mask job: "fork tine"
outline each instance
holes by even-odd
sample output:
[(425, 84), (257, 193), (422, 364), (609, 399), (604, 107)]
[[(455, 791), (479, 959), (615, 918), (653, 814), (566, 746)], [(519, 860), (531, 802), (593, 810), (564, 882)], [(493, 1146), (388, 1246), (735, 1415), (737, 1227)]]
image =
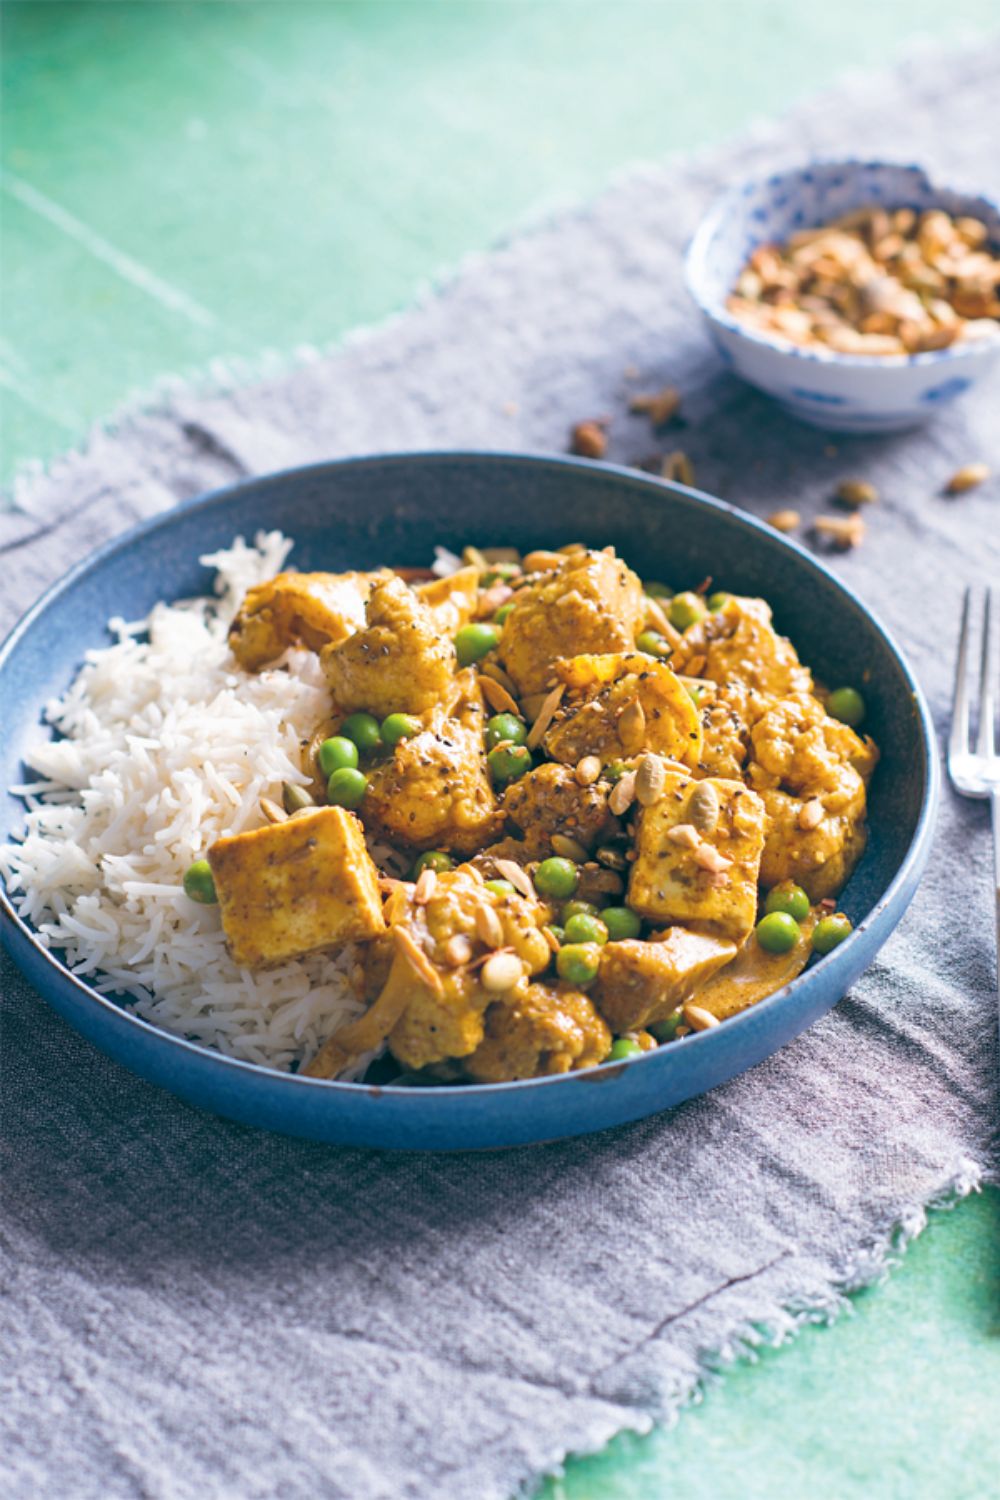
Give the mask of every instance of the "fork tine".
[(991, 759), (995, 752), (995, 723), (996, 711), (994, 655), (992, 608), (992, 590), (988, 588), (986, 592), (983, 626), (983, 636), (981, 658), (979, 720), (976, 748), (977, 755)]
[(967, 755), (969, 746), (969, 703), (967, 673), (968, 659), (969, 625), (972, 591), (967, 587), (964, 597), (957, 661), (950, 734), (948, 744), (948, 759)]

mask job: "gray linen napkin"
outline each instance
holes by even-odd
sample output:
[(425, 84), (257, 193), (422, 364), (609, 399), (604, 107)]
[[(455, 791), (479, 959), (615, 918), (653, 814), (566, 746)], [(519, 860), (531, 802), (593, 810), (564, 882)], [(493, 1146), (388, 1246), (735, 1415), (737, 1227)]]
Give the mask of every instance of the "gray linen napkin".
[[(118, 1497), (501, 1497), (624, 1428), (644, 1429), (682, 1403), (707, 1367), (838, 1306), (843, 1291), (880, 1275), (893, 1244), (919, 1230), (927, 1203), (970, 1190), (988, 1169), (997, 1059), (987, 827), (983, 809), (947, 800), (927, 882), (893, 942), (837, 1011), (763, 1066), (669, 1115), (586, 1140), (478, 1157), (416, 1157), (324, 1148), (261, 1134), (199, 1114), (110, 1064), (55, 1019), (4, 960), (6, 1192), (1, 1227), (9, 1251), (3, 1341), (11, 1381), (1, 1407), (10, 1496)], [(653, 446), (645, 422), (624, 416), (627, 366), (639, 367), (644, 388), (675, 380), (685, 392), (683, 441), (702, 485), (763, 513), (784, 504), (815, 514), (840, 476), (865, 474), (883, 494), (865, 546), (836, 564), (904, 640), (943, 722), (961, 585), (1000, 578), (998, 482), (951, 501), (939, 486), (960, 463), (986, 458), (1000, 472), (998, 387), (976, 393), (919, 435), (836, 441), (793, 423), (719, 370), (680, 287), (680, 250), (712, 192), (739, 175), (810, 155), (851, 150), (927, 160), (945, 176), (996, 188), (1000, 47), (957, 58), (916, 57), (890, 77), (857, 80), (730, 150), (632, 173), (590, 207), (543, 226), (469, 266), (437, 297), (343, 350), (218, 394), (175, 388), (21, 489), (18, 511), (0, 519), (5, 554), (2, 626), (95, 541), (180, 498), (260, 470), (351, 452), (451, 445), (560, 450), (572, 420), (616, 412), (611, 457), (636, 462)]]

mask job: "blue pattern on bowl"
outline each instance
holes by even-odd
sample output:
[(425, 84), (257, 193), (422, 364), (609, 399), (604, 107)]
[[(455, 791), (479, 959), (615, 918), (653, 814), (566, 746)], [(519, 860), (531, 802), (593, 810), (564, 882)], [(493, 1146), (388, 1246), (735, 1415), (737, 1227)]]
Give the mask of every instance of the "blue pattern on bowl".
[[(744, 326), (724, 306), (739, 273), (759, 244), (785, 241), (797, 228), (824, 224), (862, 205), (875, 202), (922, 211), (934, 207), (984, 220), (990, 230), (991, 241), (1000, 251), (1000, 207), (983, 196), (935, 186), (920, 166), (875, 162), (819, 162), (733, 188), (719, 198), (703, 219), (689, 247), (684, 268), (688, 289), (704, 315), (714, 343), (735, 373), (775, 398), (795, 415), (815, 425), (841, 430), (892, 430), (917, 425), (988, 372), (1000, 352), (1000, 335), (919, 354), (876, 357), (839, 354), (833, 351), (805, 349), (769, 338)], [(942, 382), (940, 366), (961, 362), (962, 375)], [(803, 362), (809, 367), (810, 387), (802, 387)]]
[[(143, 617), (156, 601), (206, 592), (212, 580), (198, 556), (277, 525), (297, 539), (292, 563), (306, 569), (425, 563), (435, 541), (458, 551), (471, 539), (483, 545), (512, 543), (527, 551), (575, 538), (616, 549), (648, 574), (682, 586), (711, 573), (719, 587), (766, 596), (774, 605), (777, 626), (793, 638), (806, 659), (826, 681), (852, 681), (864, 663), (869, 728), (883, 752), (871, 799), (869, 847), (840, 900), (857, 925), (849, 940), (783, 990), (723, 1025), (635, 1059), (569, 1075), (498, 1085), (417, 1089), (332, 1082), (270, 1072), (162, 1032), (69, 973), (17, 916), (0, 890), (0, 936), (23, 971), (58, 1012), (94, 1044), (135, 1072), (197, 1105), (247, 1123), (330, 1142), (416, 1149), (463, 1149), (528, 1143), (591, 1131), (645, 1117), (715, 1086), (765, 1058), (829, 1010), (871, 962), (911, 900), (929, 853), (939, 776), (930, 717), (919, 687), (882, 626), (851, 592), (803, 549), (742, 512), (692, 491), (606, 464), (499, 454), (419, 454), (334, 462), (257, 479), (193, 501), (142, 525), (82, 563), (35, 606), (0, 650), (0, 788), (24, 780), (23, 752), (38, 730), (46, 702), (66, 688), (86, 649), (107, 642), (107, 616)], [(0, 792), (0, 843), (23, 825), (22, 801)]]

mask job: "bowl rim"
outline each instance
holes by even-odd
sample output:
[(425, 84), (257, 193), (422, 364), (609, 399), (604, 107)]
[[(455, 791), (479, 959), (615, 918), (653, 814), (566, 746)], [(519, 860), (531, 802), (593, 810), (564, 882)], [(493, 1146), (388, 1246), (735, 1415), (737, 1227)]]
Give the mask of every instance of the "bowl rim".
[(914, 354), (872, 356), (844, 354), (834, 350), (818, 352), (751, 330), (702, 289), (701, 274), (707, 251), (733, 207), (756, 189), (803, 182), (806, 174), (834, 170), (853, 172), (886, 169), (908, 174), (934, 196), (948, 194), (964, 199), (967, 210), (984, 209), (1000, 223), (1000, 204), (984, 193), (935, 183), (928, 170), (919, 164), (879, 159), (819, 157), (771, 174), (746, 178), (718, 193), (698, 224), (683, 256), (684, 283), (690, 296), (707, 320), (748, 342), (807, 363), (880, 372), (934, 366), (953, 361), (1000, 352), (1000, 328), (996, 339), (965, 343)]
[[(851, 589), (805, 547), (739, 507), (697, 489), (615, 464), (565, 455), (486, 449), (428, 449), (344, 457), (268, 472), (191, 497), (109, 539), (53, 582), (13, 627), (0, 646), (0, 676), (18, 644), (53, 602), (82, 577), (113, 557), (174, 524), (179, 516), (228, 504), (235, 495), (275, 481), (334, 475), (341, 470), (433, 463), (543, 466), (569, 475), (592, 472), (642, 491), (666, 492), (727, 518), (752, 534), (761, 535), (838, 590), (846, 604), (869, 619), (888, 646), (911, 692), (924, 793), (911, 840), (893, 879), (843, 943), (823, 958), (824, 972), (851, 970), (850, 954), (911, 882), (920, 880), (935, 828), (941, 778), (933, 720), (924, 693), (894, 637), (878, 616)], [(4, 881), (0, 876), (0, 942), (9, 925), (51, 972), (54, 982), (103, 1012), (107, 1021), (185, 1058), (196, 1068), (206, 1067), (246, 1081), (250, 1087), (288, 1087), (330, 1091), (331, 1097), (387, 1095), (420, 1109), (429, 1098), (504, 1096), (525, 1090), (546, 1089), (654, 1061), (660, 1049), (586, 1070), (496, 1083), (443, 1085), (425, 1088), (308, 1077), (236, 1058), (155, 1025), (75, 976), (15, 910)], [(727, 1031), (754, 1024), (754, 1018), (783, 1004), (818, 971), (808, 969), (757, 1004), (725, 1020)], [(683, 1037), (679, 1043), (686, 1048), (712, 1046), (715, 1027)]]

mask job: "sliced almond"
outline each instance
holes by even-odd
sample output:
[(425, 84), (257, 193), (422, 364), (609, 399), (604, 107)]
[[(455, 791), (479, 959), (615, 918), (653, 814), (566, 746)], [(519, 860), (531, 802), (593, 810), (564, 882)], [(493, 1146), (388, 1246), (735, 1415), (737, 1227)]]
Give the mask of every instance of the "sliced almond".
[(443, 992), (443, 982), (440, 974), (406, 928), (396, 925), (392, 930), (393, 937), (397, 950), (423, 982), (439, 995)]
[(665, 457), (661, 466), (661, 474), (663, 478), (689, 486), (693, 485), (695, 481), (695, 473), (693, 465), (687, 454), (681, 450), (675, 450)]
[(272, 824), (278, 824), (288, 820), (288, 813), (280, 806), (272, 800), (266, 797), (261, 797), (259, 801), (260, 810), (264, 817)]
[(702, 842), (692, 852), (694, 862), (713, 876), (722, 874), (732, 867), (733, 860), (723, 855), (712, 845), (708, 843)]
[(541, 930), (543, 936), (550, 949), (554, 953), (558, 953), (561, 945), (556, 935), (549, 926), (544, 926)]
[(681, 393), (676, 387), (668, 386), (655, 393), (638, 393), (629, 401), (629, 408), (633, 413), (647, 415), (653, 428), (666, 425), (677, 412), (681, 402)]
[(537, 747), (549, 726), (560, 704), (565, 691), (565, 684), (560, 684), (548, 693), (544, 699), (538, 714), (527, 737), (526, 745), (530, 749)]
[(799, 526), (801, 519), (800, 513), (793, 509), (783, 509), (770, 513), (766, 519), (768, 525), (782, 533), (789, 533), (793, 531)]
[(478, 681), (484, 698), (488, 705), (496, 712), (510, 712), (516, 715), (520, 712), (517, 702), (504, 686), (492, 677), (480, 674)]
[(496, 859), (495, 863), (497, 870), (501, 876), (509, 881), (521, 895), (528, 899), (533, 899), (536, 893), (530, 877), (523, 867), (511, 860), (505, 859)]
[(990, 477), (990, 469), (985, 463), (978, 462), (965, 465), (954, 473), (945, 487), (945, 492), (951, 494), (962, 493), (983, 483)]
[(836, 547), (846, 550), (859, 546), (863, 540), (866, 533), (866, 525), (859, 513), (848, 517), (838, 517), (818, 516), (813, 523), (813, 528), (817, 534), (827, 539)]
[(682, 635), (670, 622), (665, 612), (657, 599), (647, 596), (645, 602), (646, 622), (659, 631), (672, 647), (676, 648), (682, 639)]
[(513, 681), (505, 671), (497, 663), (484, 661), (479, 668), (480, 677), (488, 677), (505, 689), (512, 697), (516, 696), (517, 689)]
[(413, 899), (414, 903), (419, 906), (426, 905), (433, 895), (437, 884), (437, 873), (431, 868), (425, 867), (420, 874), (414, 888)]
[(522, 564), (524, 571), (528, 573), (551, 571), (559, 567), (565, 562), (565, 557), (558, 552), (542, 549), (537, 549), (524, 556)]

